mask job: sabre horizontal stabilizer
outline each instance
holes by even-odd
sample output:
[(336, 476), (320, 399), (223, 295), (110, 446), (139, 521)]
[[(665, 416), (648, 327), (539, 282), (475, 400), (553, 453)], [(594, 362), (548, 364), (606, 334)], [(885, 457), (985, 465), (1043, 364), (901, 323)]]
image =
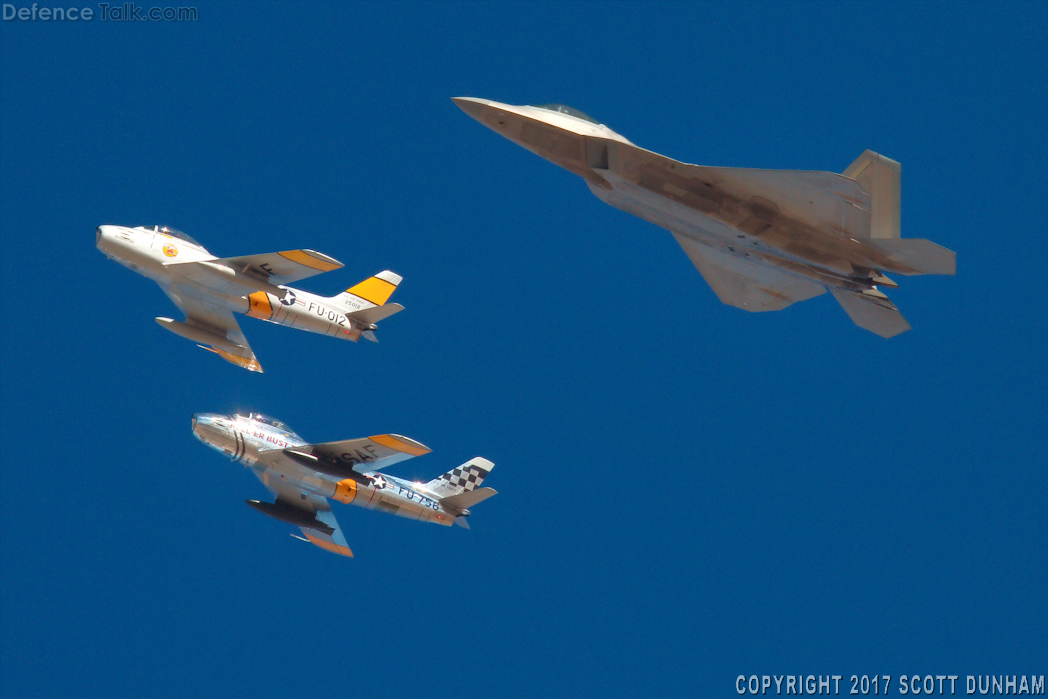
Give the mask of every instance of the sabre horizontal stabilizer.
[(374, 324), (394, 314), (404, 310), (403, 306), (397, 303), (388, 303), (382, 306), (372, 307), (346, 313), (348, 318), (364, 325), (369, 325)]
[(830, 292), (855, 324), (884, 338), (889, 338), (911, 329), (910, 325), (886, 296), (874, 290), (870, 290), (864, 293), (849, 291), (831, 287)]
[(926, 239), (898, 238), (894, 239), (873, 239), (865, 243), (885, 255), (891, 264), (885, 265), (884, 269), (908, 276), (925, 274), (956, 275), (956, 253)]
[(477, 489), (446, 497), (440, 500), (441, 504), (460, 511), (467, 510), (477, 504), (497, 494), (497, 491), (489, 487), (483, 487)]

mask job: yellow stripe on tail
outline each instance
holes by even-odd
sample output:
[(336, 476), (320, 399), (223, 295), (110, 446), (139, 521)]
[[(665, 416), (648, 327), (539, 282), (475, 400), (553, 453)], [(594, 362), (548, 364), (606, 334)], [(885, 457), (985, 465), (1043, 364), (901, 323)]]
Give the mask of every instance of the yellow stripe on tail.
[(346, 290), (345, 291), (377, 306), (385, 304), (402, 280), (401, 276), (386, 270)]

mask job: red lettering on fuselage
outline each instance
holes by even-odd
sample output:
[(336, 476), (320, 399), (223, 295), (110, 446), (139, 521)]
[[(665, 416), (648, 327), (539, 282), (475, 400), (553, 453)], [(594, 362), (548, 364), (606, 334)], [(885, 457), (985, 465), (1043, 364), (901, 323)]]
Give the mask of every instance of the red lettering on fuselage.
[(285, 441), (264, 433), (254, 431), (253, 436), (271, 443), (282, 448), (286, 448), (291, 446), (289, 442)]

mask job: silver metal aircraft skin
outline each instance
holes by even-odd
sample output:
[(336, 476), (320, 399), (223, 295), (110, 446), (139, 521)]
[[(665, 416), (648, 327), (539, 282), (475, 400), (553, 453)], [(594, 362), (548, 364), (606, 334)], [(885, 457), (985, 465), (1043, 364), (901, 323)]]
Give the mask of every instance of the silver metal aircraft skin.
[(778, 310), (829, 291), (856, 324), (883, 337), (893, 337), (911, 327), (880, 288), (898, 288), (886, 275), (955, 274), (955, 253), (927, 240), (900, 238), (900, 164), (867, 150), (840, 175), (832, 172), (708, 167), (683, 163), (641, 148), (577, 110), (562, 105), (514, 106), (483, 99), (452, 98), (464, 112), (503, 137), (583, 178), (592, 192), (604, 202), (669, 230), (722, 302), (752, 312)]
[(257, 413), (242, 416), (200, 412), (192, 417), (192, 430), (199, 440), (250, 468), (275, 497), (275, 503), (246, 500), (252, 507), (276, 519), (299, 526), (306, 540), (325, 550), (348, 557), (354, 556), (330, 508), (329, 499), (420, 521), (449, 526), (456, 523), (468, 529), (466, 521), (472, 506), (498, 493), (493, 488), (480, 486), (495, 464), (479, 456), (426, 483), (412, 482), (380, 473), (381, 469), (411, 458), (429, 453), (430, 449), (407, 437), (391, 434), (327, 443), (309, 444), (280, 421)]
[(241, 313), (270, 322), (356, 342), (362, 336), (374, 342), (377, 322), (404, 309), (400, 304), (386, 302), (403, 278), (387, 269), (333, 297), (325, 297), (292, 288), (285, 285), (344, 266), (339, 262), (321, 253), (306, 249), (217, 259), (185, 233), (166, 227), (101, 225), (96, 230), (96, 246), (110, 258), (156, 282), (185, 315), (184, 321), (157, 316), (157, 323), (176, 334), (196, 342), (234, 364), (254, 372), (263, 371), (232, 313)]

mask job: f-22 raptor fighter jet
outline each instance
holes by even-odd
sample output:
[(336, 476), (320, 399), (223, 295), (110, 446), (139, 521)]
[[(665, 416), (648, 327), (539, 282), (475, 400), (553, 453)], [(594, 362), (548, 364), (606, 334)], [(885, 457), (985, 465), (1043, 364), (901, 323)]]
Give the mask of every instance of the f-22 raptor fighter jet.
[(898, 288), (887, 275), (955, 274), (955, 253), (925, 239), (900, 239), (900, 164), (867, 150), (840, 175), (830, 172), (709, 167), (682, 163), (639, 147), (587, 115), (564, 105), (514, 106), (476, 98), (452, 98), (464, 112), (503, 137), (583, 178), (593, 193), (604, 202), (669, 230), (722, 302), (752, 312), (778, 310), (829, 291), (856, 324), (883, 337), (893, 337), (911, 327), (880, 288)]
[(290, 283), (342, 267), (340, 262), (312, 250), (296, 250), (218, 259), (185, 233), (165, 227), (153, 226), (126, 227), (107, 224), (96, 228), (96, 246), (110, 258), (156, 282), (186, 316), (185, 322), (163, 317), (155, 318), (162, 327), (206, 347), (231, 363), (255, 372), (263, 371), (234, 317), (235, 312), (283, 325), (356, 342), (362, 336), (374, 342), (377, 322), (404, 309), (402, 305), (386, 302), (403, 278), (387, 269), (331, 298), (286, 287)]
[(496, 494), (495, 489), (480, 486), (495, 464), (478, 456), (426, 484), (414, 483), (378, 473), (380, 469), (431, 451), (423, 445), (403, 436), (391, 434), (320, 444), (308, 444), (282, 422), (256, 413), (246, 416), (203, 413), (192, 416), (192, 429), (198, 439), (250, 468), (276, 498), (275, 503), (247, 500), (248, 504), (263, 513), (301, 528), (306, 540), (326, 550), (349, 557), (353, 555), (328, 503), (327, 498), (420, 521), (449, 526), (456, 523), (469, 529), (466, 519), (474, 505)]

